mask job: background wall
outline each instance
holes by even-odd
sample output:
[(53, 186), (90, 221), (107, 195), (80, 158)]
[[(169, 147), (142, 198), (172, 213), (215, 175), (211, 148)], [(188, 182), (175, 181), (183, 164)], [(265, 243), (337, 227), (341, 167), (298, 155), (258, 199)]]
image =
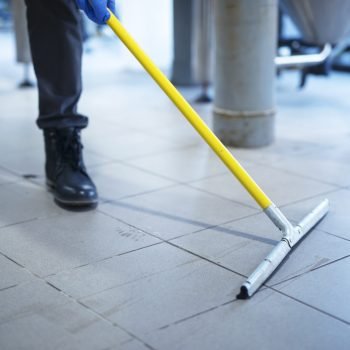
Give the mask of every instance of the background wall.
[[(166, 69), (170, 68), (172, 58), (173, 44), (173, 39), (172, 16), (173, 12), (172, 7), (172, 0), (152, 0), (148, 1), (140, 0), (118, 0), (117, 4), (122, 21), (131, 33), (161, 68)], [(121, 56), (126, 66), (132, 69), (139, 69), (139, 65), (134, 60), (130, 58), (130, 54), (124, 50), (121, 50)]]

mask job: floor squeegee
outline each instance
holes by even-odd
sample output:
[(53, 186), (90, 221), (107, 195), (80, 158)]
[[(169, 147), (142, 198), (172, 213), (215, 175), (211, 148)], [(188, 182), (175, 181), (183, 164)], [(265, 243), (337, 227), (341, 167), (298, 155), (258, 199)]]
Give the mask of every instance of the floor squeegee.
[(185, 117), (243, 186), (260, 206), (264, 212), (282, 233), (282, 239), (243, 284), (237, 298), (242, 299), (247, 299), (253, 295), (272, 274), (294, 247), (327, 213), (329, 209), (329, 202), (326, 198), (315, 208), (298, 224), (294, 227), (290, 222), (250, 176), (235, 158), (210, 129), (180, 93), (135, 41), (112, 12), (110, 10), (110, 17), (107, 23), (114, 32), (130, 51)]

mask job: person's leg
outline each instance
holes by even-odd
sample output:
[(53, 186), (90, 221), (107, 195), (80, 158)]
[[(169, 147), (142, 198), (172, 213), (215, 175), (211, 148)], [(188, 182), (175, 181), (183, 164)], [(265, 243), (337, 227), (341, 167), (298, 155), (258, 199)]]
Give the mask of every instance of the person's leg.
[(52, 1), (42, 0), (26, 0), (27, 8), (28, 25), (32, 55), (36, 75), (38, 80), (39, 98), (39, 116), (37, 123), (40, 128), (58, 128), (75, 126), (82, 127), (87, 126), (88, 118), (77, 113), (77, 104), (80, 97), (82, 88), (81, 76), (82, 41), (80, 24), (81, 16), (75, 2), (71, 0), (56, 0)]
[(88, 118), (77, 112), (77, 105), (82, 91), (81, 74), (82, 44), (80, 21), (81, 16), (74, 0), (26, 0), (29, 35), (34, 68), (38, 80), (39, 98), (39, 116), (37, 120), (38, 127), (44, 130), (46, 158), (46, 171), (47, 183), (53, 190), (55, 198), (60, 204), (77, 206), (97, 204), (97, 191), (86, 171), (82, 156), (82, 146), (80, 138), (80, 130), (88, 125)]

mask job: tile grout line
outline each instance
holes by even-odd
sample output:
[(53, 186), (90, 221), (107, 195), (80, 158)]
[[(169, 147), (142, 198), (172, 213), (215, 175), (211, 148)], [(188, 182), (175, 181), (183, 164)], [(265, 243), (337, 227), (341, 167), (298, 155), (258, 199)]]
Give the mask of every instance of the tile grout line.
[[(262, 214), (262, 212), (256, 212), (240, 218), (235, 219), (215, 225), (205, 228), (200, 229), (196, 231), (195, 231), (172, 238), (168, 240), (169, 242), (177, 239), (180, 238), (192, 235), (203, 232), (207, 230), (219, 230), (217, 229), (222, 228), (226, 225), (238, 222), (249, 218), (253, 218)], [(261, 240), (253, 239), (254, 238), (245, 237), (246, 239), (251, 241), (254, 242), (259, 241), (268, 244), (273, 245), (270, 243), (276, 244), (280, 241), (279, 240), (265, 239), (262, 238)]]
[(298, 278), (309, 274), (320, 269), (322, 269), (333, 264), (346, 259), (350, 258), (350, 255), (347, 255), (340, 258), (338, 258), (328, 262), (316, 267), (304, 272), (286, 279), (282, 281), (276, 283), (270, 286), (272, 288), (273, 288), (280, 285)]
[[(167, 153), (173, 153), (184, 150), (188, 148), (193, 149), (202, 147), (202, 145), (194, 144), (190, 145), (186, 145), (176, 146), (173, 148), (168, 149), (163, 151), (156, 151), (149, 154), (132, 156), (127, 159), (124, 159), (124, 161), (132, 161), (144, 158), (152, 157), (157, 156), (164, 155)], [(170, 141), (169, 145), (172, 144)]]
[(68, 294), (52, 285), (48, 282), (44, 280), (46, 284), (58, 291), (62, 294), (68, 299), (83, 307), (84, 309), (88, 311), (92, 314), (96, 316), (100, 319), (106, 322), (114, 327), (122, 330), (134, 339), (138, 340), (139, 341), (150, 350), (156, 350), (140, 338), (125, 328), (121, 326), (117, 323), (112, 321), (105, 317), (100, 313), (86, 305), (77, 299)]
[[(3, 256), (16, 264), (32, 275), (36, 280), (40, 280), (51, 288), (64, 295), (67, 299), (72, 301), (80, 305), (91, 313), (113, 326), (118, 328), (122, 330), (128, 334), (133, 338), (138, 340), (150, 350), (156, 350), (150, 346), (146, 343), (143, 340), (127, 330), (123, 327), (119, 326), (117, 323), (113, 322), (106, 318), (102, 315), (81, 302), (77, 299), (73, 297), (51, 283), (51, 282), (47, 281), (45, 277), (41, 277), (15, 261), (7, 256), (0, 252)], [(7, 290), (13, 288), (33, 282), (34, 281), (27, 281), (13, 286), (11, 286), (0, 291)]]
[(221, 176), (227, 173), (226, 171), (220, 172), (216, 174), (211, 175), (207, 175), (202, 178), (203, 177), (194, 180), (186, 181), (180, 181), (177, 179), (163, 175), (161, 174), (148, 169), (143, 168), (135, 164), (131, 163), (128, 162), (128, 160), (125, 160), (121, 161), (123, 164), (136, 169), (147, 173), (164, 179), (182, 185), (197, 181), (201, 181), (210, 178), (218, 176)]
[[(93, 153), (96, 156), (103, 157), (107, 157), (112, 160), (118, 162), (123, 161), (136, 160), (148, 157), (151, 157), (161, 155), (172, 152), (176, 152), (179, 151), (184, 150), (187, 148), (197, 147), (199, 146), (194, 144), (192, 145), (188, 145), (182, 146), (184, 145), (178, 146), (174, 146), (164, 150), (160, 151), (152, 151), (149, 153), (147, 153), (139, 155), (132, 155), (126, 158), (111, 158), (107, 156), (104, 154), (94, 151), (89, 147), (87, 150), (89, 153)], [(169, 143), (169, 146), (173, 144)], [(166, 141), (164, 140), (162, 139), (162, 141)]]
[(152, 247), (162, 244), (163, 242), (161, 241), (135, 249), (120, 253), (116, 254), (86, 263), (81, 265), (58, 271), (54, 273), (43, 276), (42, 278), (48, 278), (60, 275), (68, 272), (71, 271), (83, 268), (87, 266), (98, 264), (105, 261), (121, 256), (126, 255)]
[(114, 199), (104, 199), (104, 202), (100, 204), (108, 204), (112, 203), (116, 201), (123, 201), (128, 199), (133, 198), (140, 196), (146, 195), (158, 192), (164, 190), (173, 188), (178, 186), (178, 184), (172, 184), (170, 185), (166, 185), (162, 187), (155, 188), (147, 191), (141, 192), (134, 194), (122, 196), (118, 198)]
[(193, 252), (187, 249), (173, 243), (169, 241), (164, 241), (164, 243), (165, 243), (176, 248), (192, 255), (205, 261), (223, 269), (241, 277), (247, 278), (247, 276), (232, 269), (228, 267), (222, 265), (213, 261), (212, 260), (201, 255)]
[(277, 289), (271, 288), (273, 287), (267, 287), (277, 293), (286, 297), (305, 306), (325, 315), (336, 320), (345, 324), (348, 326), (350, 326), (350, 322), (334, 315), (328, 312), (318, 308), (299, 299), (283, 292)]
[(327, 185), (335, 187), (340, 189), (344, 187), (349, 187), (350, 184), (345, 186), (340, 185), (335, 183), (330, 182), (315, 178), (311, 176), (302, 174), (296, 172), (281, 168), (276, 167), (276, 166), (259, 162), (252, 161), (256, 165), (268, 168), (272, 168), (275, 170), (280, 171), (284, 173), (288, 174), (302, 178), (310, 180)]
[(322, 231), (322, 232), (331, 236), (333, 236), (346, 241), (349, 242), (350, 242), (350, 238), (346, 238), (341, 236), (337, 234), (334, 234), (325, 230), (321, 229), (319, 230)]
[(33, 218), (21, 221), (15, 223), (11, 223), (4, 226), (0, 226), (0, 233), (1, 235), (1, 230), (18, 225), (19, 225), (32, 222), (39, 220), (41, 219), (37, 217), (36, 217), (34, 218)]
[(187, 317), (178, 320), (171, 323), (167, 325), (165, 325), (157, 329), (158, 330), (163, 330), (172, 326), (175, 326), (184, 322), (186, 322), (194, 318), (196, 318), (210, 312), (233, 303), (238, 301), (238, 299), (236, 298), (232, 300), (230, 300), (219, 305), (215, 306), (212, 307), (196, 313)]
[[(250, 209), (259, 210), (260, 208), (231, 198), (228, 198), (219, 194), (209, 191), (205, 189), (196, 187), (189, 183), (184, 184), (184, 185), (190, 188), (209, 195), (214, 196), (223, 200), (229, 201), (238, 205), (243, 206)], [(206, 178), (199, 180), (200, 181), (213, 178), (214, 177), (210, 177)], [(246, 192), (247, 196), (247, 198), (251, 198), (248, 192)], [(217, 175), (220, 176), (222, 175)]]
[(305, 198), (293, 201), (279, 206), (280, 209), (297, 204), (311, 200), (321, 196), (331, 195), (332, 194), (340, 191), (344, 189), (340, 188), (334, 188), (334, 189), (324, 192), (319, 193)]

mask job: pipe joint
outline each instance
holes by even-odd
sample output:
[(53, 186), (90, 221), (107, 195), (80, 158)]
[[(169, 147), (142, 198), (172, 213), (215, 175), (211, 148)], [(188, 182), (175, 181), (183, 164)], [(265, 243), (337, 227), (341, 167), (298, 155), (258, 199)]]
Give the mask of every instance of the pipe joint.
[(267, 208), (265, 209), (265, 213), (276, 226), (282, 233), (283, 237), (284, 238), (290, 243), (293, 239), (295, 229), (293, 226), (280, 210), (278, 208), (274, 203)]

